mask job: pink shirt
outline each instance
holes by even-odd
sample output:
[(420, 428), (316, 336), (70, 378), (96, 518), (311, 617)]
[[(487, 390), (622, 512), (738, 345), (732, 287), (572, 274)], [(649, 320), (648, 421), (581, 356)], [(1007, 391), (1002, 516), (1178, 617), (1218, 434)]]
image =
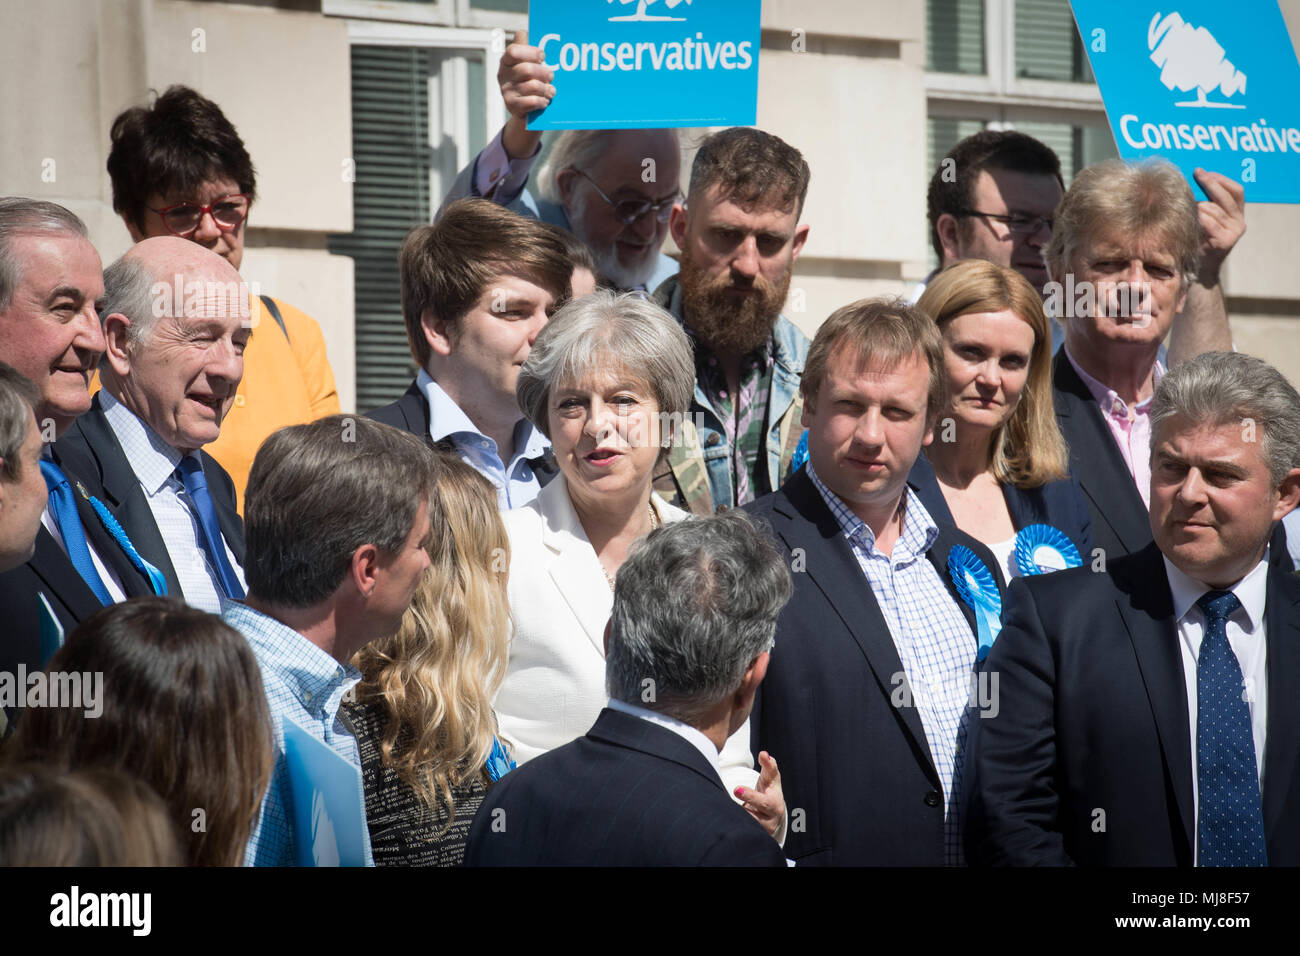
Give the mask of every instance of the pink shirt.
[[(1151, 436), (1150, 411), (1153, 396), (1140, 403), (1130, 406), (1119, 397), (1116, 392), (1087, 373), (1074, 359), (1066, 346), (1065, 355), (1098, 404), (1114, 440), (1145, 505), (1149, 510), (1150, 482), (1150, 444)], [(1157, 359), (1153, 376), (1153, 385), (1159, 382), (1165, 371), (1164, 366)]]

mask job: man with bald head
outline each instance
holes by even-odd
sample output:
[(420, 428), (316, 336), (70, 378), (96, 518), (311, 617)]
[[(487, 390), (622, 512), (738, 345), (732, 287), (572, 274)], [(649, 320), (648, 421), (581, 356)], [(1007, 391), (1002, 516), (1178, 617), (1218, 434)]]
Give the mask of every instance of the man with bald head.
[(49, 613), (66, 632), (106, 604), (156, 592), (129, 542), (114, 536), (96, 513), (75, 468), (64, 462), (50, 443), (92, 405), (87, 382), (105, 346), (94, 303), (103, 291), (100, 260), (81, 220), (61, 205), (19, 197), (0, 197), (0, 359), (33, 384), (39, 472), (49, 492), (30, 558), (0, 576), (0, 673), (15, 673), (20, 666), (34, 671), (44, 665), (41, 642), (42, 620)]
[(542, 133), (527, 128), (528, 114), (546, 107), (555, 94), (553, 69), (545, 64), (541, 49), (527, 44), (527, 31), (519, 31), (503, 55), (497, 77), (509, 118), (501, 132), (458, 176), (438, 213), (459, 198), (486, 197), (522, 215), (538, 218), (572, 232), (593, 254), (601, 281), (621, 291), (636, 290), (651, 292), (677, 272), (677, 262), (662, 253), (672, 210), (679, 198), (681, 151), (675, 129), (566, 130), (558, 134), (537, 176), (537, 199), (525, 187), (541, 147)]
[(200, 609), (219, 613), (221, 597), (244, 598), (242, 527), (229, 474), (201, 448), (217, 439), (243, 373), (243, 352), (250, 335), (249, 297), (235, 269), (218, 254), (177, 236), (143, 239), (105, 271), (101, 311), (106, 357), (100, 368), (103, 387), (89, 410), (59, 442), (59, 450), (123, 525), (143, 556), (165, 575), (169, 593)]

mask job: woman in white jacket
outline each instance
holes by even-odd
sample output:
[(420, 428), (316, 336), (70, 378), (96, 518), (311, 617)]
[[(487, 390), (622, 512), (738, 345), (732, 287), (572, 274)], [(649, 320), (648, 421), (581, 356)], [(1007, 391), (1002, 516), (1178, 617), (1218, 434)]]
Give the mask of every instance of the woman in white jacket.
[[(495, 701), (501, 731), (520, 763), (586, 734), (609, 699), (605, 687), (605, 627), (611, 613), (615, 575), (634, 543), (660, 524), (690, 517), (652, 492), (652, 473), (689, 411), (696, 375), (691, 343), (673, 316), (639, 296), (599, 292), (571, 302), (551, 319), (534, 343), (518, 377), (517, 394), (523, 412), (551, 441), (560, 471), (531, 504), (504, 513), (511, 551), (509, 591), (513, 628), (507, 675)], [(782, 836), (785, 809), (775, 762), (763, 754), (761, 775), (753, 769), (748, 722), (730, 737), (719, 759), (720, 774), (728, 788), (773, 835)]]

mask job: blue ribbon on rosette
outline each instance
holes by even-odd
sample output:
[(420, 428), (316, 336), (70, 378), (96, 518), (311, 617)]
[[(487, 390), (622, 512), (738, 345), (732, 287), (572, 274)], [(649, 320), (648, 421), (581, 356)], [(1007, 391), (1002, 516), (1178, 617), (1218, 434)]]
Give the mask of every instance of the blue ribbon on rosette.
[(515, 769), (517, 765), (515, 761), (510, 759), (499, 739), (494, 739), (493, 748), (486, 762), (486, 767), (490, 780), (495, 783), (507, 773)]
[(790, 472), (792, 474), (798, 471), (808, 460), (808, 432), (806, 428), (802, 434), (792, 457)]
[(1079, 552), (1073, 542), (1059, 528), (1046, 524), (1033, 524), (1025, 527), (1016, 535), (1015, 560), (1020, 573), (1025, 576), (1042, 574), (1081, 566), (1083, 562)]
[(963, 545), (956, 545), (950, 550), (947, 564), (950, 577), (961, 600), (973, 610), (976, 621), (978, 642), (977, 660), (982, 661), (986, 658), (1001, 628), (1002, 601), (993, 575), (973, 551)]

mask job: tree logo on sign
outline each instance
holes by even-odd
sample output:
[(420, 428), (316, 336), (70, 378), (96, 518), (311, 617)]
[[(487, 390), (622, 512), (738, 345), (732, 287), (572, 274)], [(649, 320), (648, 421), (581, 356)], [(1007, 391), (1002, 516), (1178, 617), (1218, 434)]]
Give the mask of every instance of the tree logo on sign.
[(1207, 94), (1217, 89), (1226, 97), (1245, 92), (1247, 76), (1226, 59), (1224, 49), (1204, 26), (1195, 28), (1185, 22), (1176, 11), (1161, 19), (1158, 12), (1149, 23), (1147, 40), (1152, 62), (1161, 68), (1160, 81), (1169, 89), (1184, 92), (1196, 89), (1197, 100), (1175, 103), (1179, 107), (1196, 107), (1245, 109), (1245, 105), (1207, 100)]
[[(632, 3), (638, 3), (636, 13), (627, 15), (610, 17), (609, 22), (684, 22), (686, 17), (660, 16), (647, 14), (647, 8), (660, 1), (658, 0), (616, 0), (625, 6)], [(671, 10), (683, 3), (690, 5), (693, 0), (664, 0), (667, 9)], [(615, 0), (607, 0), (607, 3), (613, 3)]]

